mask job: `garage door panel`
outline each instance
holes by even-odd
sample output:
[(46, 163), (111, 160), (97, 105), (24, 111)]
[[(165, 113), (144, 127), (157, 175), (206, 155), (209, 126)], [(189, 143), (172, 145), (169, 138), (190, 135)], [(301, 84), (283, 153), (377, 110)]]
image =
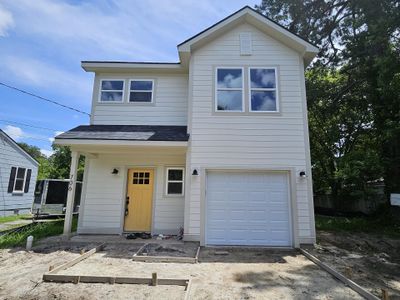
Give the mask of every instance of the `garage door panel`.
[(207, 177), (207, 201), (206, 230), (206, 244), (215, 245), (252, 245), (285, 246), (291, 246), (291, 229), (288, 196), (288, 182), (287, 175), (283, 173), (262, 173), (240, 172), (210, 172)]

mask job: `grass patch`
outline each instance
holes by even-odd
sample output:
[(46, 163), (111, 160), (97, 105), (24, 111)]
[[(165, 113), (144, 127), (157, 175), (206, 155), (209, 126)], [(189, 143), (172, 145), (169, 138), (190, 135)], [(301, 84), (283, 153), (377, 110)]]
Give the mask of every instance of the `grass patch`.
[[(7, 234), (0, 237), (0, 248), (9, 248), (21, 246), (25, 245), (27, 237), (31, 235), (34, 237), (34, 243), (46, 237), (62, 234), (63, 232), (64, 220), (56, 220), (58, 221), (42, 222), (35, 226), (29, 227), (19, 232)], [(73, 217), (72, 232), (76, 231), (77, 225), (77, 217)]]
[(4, 223), (18, 220), (23, 219), (27, 219), (31, 218), (31, 215), (29, 214), (25, 214), (21, 215), (13, 215), (2, 217), (0, 217), (0, 224)]
[(315, 215), (316, 229), (319, 230), (335, 232), (350, 232), (371, 233), (384, 235), (396, 238), (400, 238), (400, 221), (389, 214), (382, 212), (373, 216), (359, 217), (347, 217), (327, 216)]

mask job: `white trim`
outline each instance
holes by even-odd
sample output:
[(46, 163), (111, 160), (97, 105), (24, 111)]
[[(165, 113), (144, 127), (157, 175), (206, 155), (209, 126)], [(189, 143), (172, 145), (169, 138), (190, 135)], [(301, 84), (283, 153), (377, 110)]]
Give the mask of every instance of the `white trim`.
[[(254, 113), (280, 113), (279, 104), (280, 106), (279, 99), (279, 95), (278, 72), (277, 67), (268, 67), (262, 66), (258, 67), (252, 66), (248, 68), (248, 98), (249, 112)], [(257, 110), (252, 110), (251, 103), (251, 92), (254, 91), (275, 91), (276, 99), (276, 110), (274, 111), (262, 110), (263, 111)], [(251, 85), (251, 70), (254, 69), (273, 69), (274, 71), (276, 88), (252, 88)]]
[[(245, 76), (244, 67), (240, 66), (240, 67), (229, 66), (225, 67), (224, 66), (220, 66), (215, 68), (214, 89), (214, 93), (215, 103), (214, 112), (219, 113), (243, 112), (245, 112), (245, 102), (244, 98), (245, 92), (245, 83), (244, 78)], [(218, 91), (241, 91), (242, 93), (242, 109), (240, 110), (218, 110)], [(218, 70), (221, 69), (241, 69), (242, 73), (242, 87), (240, 88), (218, 88)]]
[[(124, 103), (125, 97), (125, 79), (119, 78), (108, 79), (106, 78), (102, 78), (99, 83), (99, 87), (98, 102), (101, 103)], [(123, 84), (122, 89), (123, 90), (103, 90), (102, 87), (102, 82), (104, 81), (122, 81)], [(122, 94), (121, 101), (102, 101), (101, 98), (102, 92), (122, 92)]]
[[(129, 79), (128, 94), (129, 92), (127, 99), (127, 103), (144, 104), (150, 104), (154, 103), (154, 86), (155, 82), (154, 79), (138, 79), (132, 78), (134, 79)], [(131, 92), (151, 92), (151, 100), (150, 102), (140, 101), (130, 101), (130, 96)], [(131, 90), (131, 82), (133, 82), (134, 81), (140, 81), (144, 82), (148, 81), (152, 82), (152, 89), (150, 90)]]
[(187, 141), (149, 141), (127, 140), (103, 140), (81, 139), (55, 139), (54, 144), (61, 145), (93, 145), (116, 146), (154, 146), (177, 147), (187, 147), (188, 143)]
[[(183, 167), (168, 167), (166, 168), (165, 179), (165, 196), (182, 196), (184, 195), (185, 187), (185, 168)], [(168, 191), (168, 183), (182, 183), (182, 192), (179, 194), (169, 194)], [(181, 170), (182, 172), (182, 180), (169, 180), (169, 170)]]
[[(24, 193), (26, 180), (27, 172), (28, 168), (24, 167), (16, 167), (16, 171), (14, 179), (13, 189), (12, 194), (22, 194)], [(25, 169), (24, 173), (22, 189), (20, 190), (15, 190), (15, 186), (17, 181), (17, 179), (22, 179), (17, 177), (19, 168), (20, 169)]]

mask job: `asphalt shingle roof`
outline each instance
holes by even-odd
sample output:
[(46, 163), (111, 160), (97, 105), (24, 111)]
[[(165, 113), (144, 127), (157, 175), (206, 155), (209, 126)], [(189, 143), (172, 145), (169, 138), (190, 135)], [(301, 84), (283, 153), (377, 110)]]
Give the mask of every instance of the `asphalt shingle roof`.
[(165, 126), (143, 125), (81, 125), (57, 136), (56, 139), (72, 139), (105, 140), (129, 140), (152, 141), (188, 141), (189, 137), (186, 126)]

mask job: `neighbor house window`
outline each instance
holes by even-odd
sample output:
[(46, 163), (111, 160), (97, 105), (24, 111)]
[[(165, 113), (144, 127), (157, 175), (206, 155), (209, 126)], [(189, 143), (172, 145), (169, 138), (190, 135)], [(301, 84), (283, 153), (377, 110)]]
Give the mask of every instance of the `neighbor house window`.
[(124, 80), (101, 80), (100, 85), (100, 102), (123, 102), (124, 86)]
[(26, 168), (18, 167), (12, 167), (11, 170), (9, 184), (9, 192), (14, 193), (23, 193), (25, 188), (26, 181), (27, 169)]
[(243, 68), (216, 68), (216, 92), (215, 99), (216, 111), (220, 111), (243, 112)]
[(184, 168), (167, 168), (166, 189), (166, 191), (167, 195), (183, 195), (184, 193)]
[(278, 112), (277, 86), (276, 68), (249, 68), (250, 85), (249, 91), (250, 93), (250, 106), (249, 110), (252, 112)]
[(150, 103), (153, 102), (153, 90), (154, 84), (153, 80), (131, 80), (130, 83), (130, 89), (129, 102), (146, 102)]

